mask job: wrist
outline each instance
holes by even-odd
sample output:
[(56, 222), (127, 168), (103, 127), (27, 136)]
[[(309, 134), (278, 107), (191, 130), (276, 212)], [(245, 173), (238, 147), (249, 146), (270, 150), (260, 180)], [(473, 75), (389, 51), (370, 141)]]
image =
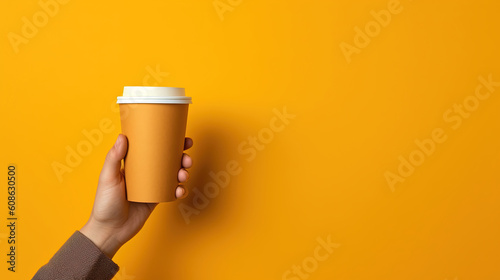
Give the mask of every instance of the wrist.
[(99, 249), (102, 252), (108, 257), (112, 260), (113, 257), (122, 245), (117, 241), (113, 237), (114, 234), (110, 231), (100, 226), (91, 217), (88, 221), (79, 231), (92, 241)]

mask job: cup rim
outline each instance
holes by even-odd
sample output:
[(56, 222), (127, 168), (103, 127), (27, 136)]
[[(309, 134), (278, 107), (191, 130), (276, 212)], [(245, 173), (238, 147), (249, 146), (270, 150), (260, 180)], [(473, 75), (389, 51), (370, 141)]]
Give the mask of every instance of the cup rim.
[(136, 103), (159, 104), (192, 104), (192, 99), (191, 97), (181, 96), (159, 97), (144, 96), (140, 97), (121, 96), (117, 96), (117, 104), (131, 104)]

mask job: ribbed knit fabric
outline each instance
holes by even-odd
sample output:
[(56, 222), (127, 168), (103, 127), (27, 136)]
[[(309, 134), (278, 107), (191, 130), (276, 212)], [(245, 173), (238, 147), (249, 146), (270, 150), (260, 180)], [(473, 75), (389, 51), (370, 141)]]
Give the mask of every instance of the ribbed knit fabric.
[(98, 247), (93, 242), (77, 230), (56, 253), (47, 264), (40, 268), (32, 279), (35, 280), (76, 280), (107, 280), (112, 279), (114, 275), (118, 272), (119, 268), (113, 261), (100, 251)]

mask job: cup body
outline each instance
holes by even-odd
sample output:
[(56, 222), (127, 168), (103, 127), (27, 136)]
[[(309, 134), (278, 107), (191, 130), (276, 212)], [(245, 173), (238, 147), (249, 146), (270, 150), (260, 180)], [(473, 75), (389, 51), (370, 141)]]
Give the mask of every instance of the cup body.
[(122, 133), (128, 138), (128, 151), (124, 160), (125, 177), (127, 197), (128, 201), (155, 203), (172, 201), (176, 200), (175, 193), (178, 183), (178, 172), (181, 167), (189, 104), (164, 104), (130, 103), (128, 104), (119, 104), (122, 129)]
[(117, 98), (120, 109), (122, 132), (128, 138), (128, 151), (124, 160), (125, 177), (127, 197), (128, 201), (154, 203), (172, 201), (176, 200), (175, 193), (178, 183), (178, 172), (181, 167), (189, 103), (191, 105), (191, 97), (186, 97), (184, 88), (164, 87), (144, 87), (128, 86), (124, 88), (123, 95)]

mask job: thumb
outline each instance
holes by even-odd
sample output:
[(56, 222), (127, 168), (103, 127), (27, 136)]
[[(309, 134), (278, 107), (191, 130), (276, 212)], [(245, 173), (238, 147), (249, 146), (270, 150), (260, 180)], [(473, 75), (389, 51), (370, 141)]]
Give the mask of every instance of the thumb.
[(100, 176), (100, 181), (113, 184), (118, 183), (121, 179), (121, 160), (126, 156), (128, 146), (127, 139), (124, 135), (120, 134), (117, 139), (113, 147), (109, 151), (106, 156), (105, 160)]

